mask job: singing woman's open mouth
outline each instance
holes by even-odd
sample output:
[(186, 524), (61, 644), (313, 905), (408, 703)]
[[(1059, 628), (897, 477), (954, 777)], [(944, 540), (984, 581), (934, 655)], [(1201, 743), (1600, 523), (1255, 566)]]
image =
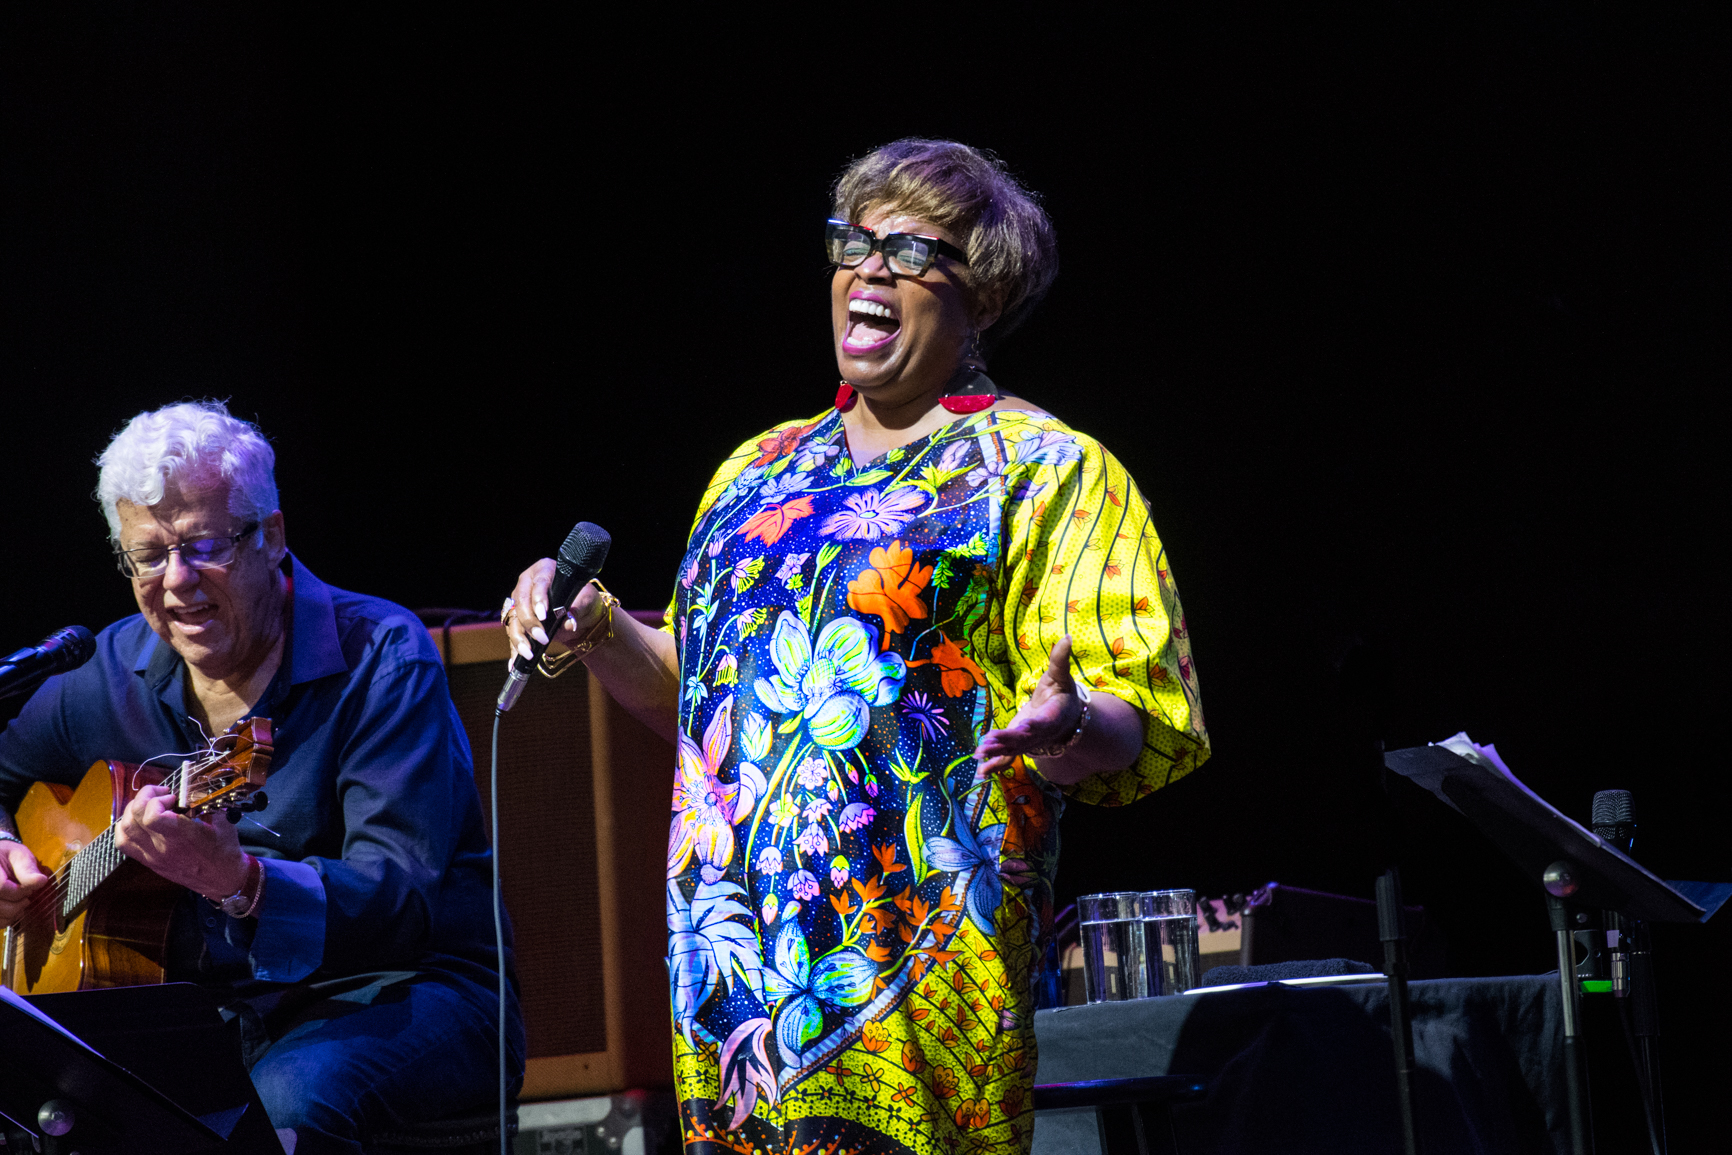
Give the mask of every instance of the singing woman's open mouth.
[(849, 300), (847, 324), (842, 346), (850, 353), (865, 353), (886, 345), (894, 339), (900, 328), (900, 323), (893, 308), (885, 302), (871, 295), (856, 292)]

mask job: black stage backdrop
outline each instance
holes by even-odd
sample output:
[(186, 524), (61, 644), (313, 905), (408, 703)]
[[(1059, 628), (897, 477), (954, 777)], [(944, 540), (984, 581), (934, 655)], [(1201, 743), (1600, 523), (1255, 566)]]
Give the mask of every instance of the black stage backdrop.
[[(416, 606), (496, 606), (518, 570), (588, 518), (615, 535), (606, 578), (630, 606), (662, 606), (700, 486), (728, 448), (777, 420), (820, 411), (835, 390), (820, 225), (829, 181), (848, 157), (903, 134), (950, 136), (998, 151), (1048, 202), (1065, 264), (1048, 303), (994, 361), (994, 377), (1108, 443), (1150, 496), (1189, 614), (1216, 756), (1204, 771), (1128, 811), (1070, 810), (1060, 895), (1176, 884), (1222, 894), (1273, 880), (1367, 896), (1389, 845), (1400, 849), (1410, 894), (1444, 919), (1457, 974), (1551, 967), (1541, 894), (1438, 807), (1403, 797), (1394, 838), (1374, 751), (1470, 731), (1563, 810), (1585, 820), (1595, 789), (1633, 789), (1642, 826), (1637, 855), (1667, 877), (1729, 879), (1726, 815), (1722, 471), (1730, 183), (1723, 45), (1701, 26), (1646, 9), (1525, 4), (1473, 15), (1432, 8), (1316, 25), (1299, 16), (1056, 26), (1035, 11), (1004, 6), (990, 35), (963, 21), (893, 31), (875, 21), (773, 27), (537, 24), (503, 11), (382, 21), (263, 8), (15, 5), (0, 15), (4, 368), (5, 636), (20, 645), (70, 621), (100, 627), (130, 610), (94, 505), (92, 456), (132, 413), (183, 397), (220, 396), (274, 437), (291, 546), (326, 580)], [(1677, 1137), (1709, 1123), (1708, 1043), (1731, 1026), (1719, 973), (1732, 951), (1732, 918), (1659, 936)]]

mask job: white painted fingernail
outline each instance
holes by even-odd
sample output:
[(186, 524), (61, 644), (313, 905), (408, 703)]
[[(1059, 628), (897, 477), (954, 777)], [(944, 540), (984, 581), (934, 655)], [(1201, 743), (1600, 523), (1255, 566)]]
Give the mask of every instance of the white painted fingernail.
[(534, 604), (534, 609), (535, 617), (539, 620), (545, 620), (547, 616), (547, 604), (545, 599), (537, 598)]
[(538, 643), (544, 646), (548, 644), (548, 639), (546, 633), (539, 624), (530, 630), (530, 636)]

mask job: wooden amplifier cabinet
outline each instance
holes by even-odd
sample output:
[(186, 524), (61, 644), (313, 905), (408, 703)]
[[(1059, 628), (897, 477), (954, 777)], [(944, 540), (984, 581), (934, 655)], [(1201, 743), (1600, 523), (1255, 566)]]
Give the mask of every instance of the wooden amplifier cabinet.
[[(580, 665), (554, 680), (535, 675), (518, 703), (503, 719), (499, 740), (500, 864), (504, 900), (512, 922), (529, 1058), (522, 1099), (527, 1101), (671, 1086), (671, 1040), (665, 911), (666, 842), (675, 765), (675, 749), (625, 712)], [(469, 738), (484, 816), (490, 816), (489, 771), (494, 705), (506, 675), (507, 645), (503, 625), (481, 624), (430, 630), (445, 659), (451, 694)]]
[[(1217, 965), (1252, 966), (1294, 961), (1348, 958), (1382, 970), (1384, 955), (1378, 932), (1376, 903), (1372, 900), (1332, 894), (1270, 882), (1247, 896), (1203, 900), (1209, 909), (1199, 913), (1199, 977)], [(1407, 950), (1411, 979), (1446, 977), (1443, 940), (1434, 920), (1427, 920), (1424, 907), (1406, 905), (1405, 927), (1409, 940)]]

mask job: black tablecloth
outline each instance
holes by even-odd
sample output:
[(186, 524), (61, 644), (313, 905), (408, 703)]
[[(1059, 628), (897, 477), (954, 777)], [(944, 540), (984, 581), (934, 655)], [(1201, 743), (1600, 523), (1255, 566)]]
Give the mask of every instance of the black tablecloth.
[[(1401, 1148), (1385, 984), (1324, 987), (1265, 987), (1041, 1011), (1036, 1016), (1039, 1083), (1166, 1074), (1198, 1075), (1210, 1081), (1207, 1100), (1173, 1107), (1175, 1131), (1187, 1155), (1396, 1152)], [(1560, 996), (1556, 975), (1416, 982), (1409, 985), (1415, 1040), (1415, 1114), (1427, 1154), (1568, 1152), (1569, 1142), (1562, 1073)], [(1092, 1109), (1044, 1113), (1036, 1118), (1035, 1155), (1099, 1151)]]

